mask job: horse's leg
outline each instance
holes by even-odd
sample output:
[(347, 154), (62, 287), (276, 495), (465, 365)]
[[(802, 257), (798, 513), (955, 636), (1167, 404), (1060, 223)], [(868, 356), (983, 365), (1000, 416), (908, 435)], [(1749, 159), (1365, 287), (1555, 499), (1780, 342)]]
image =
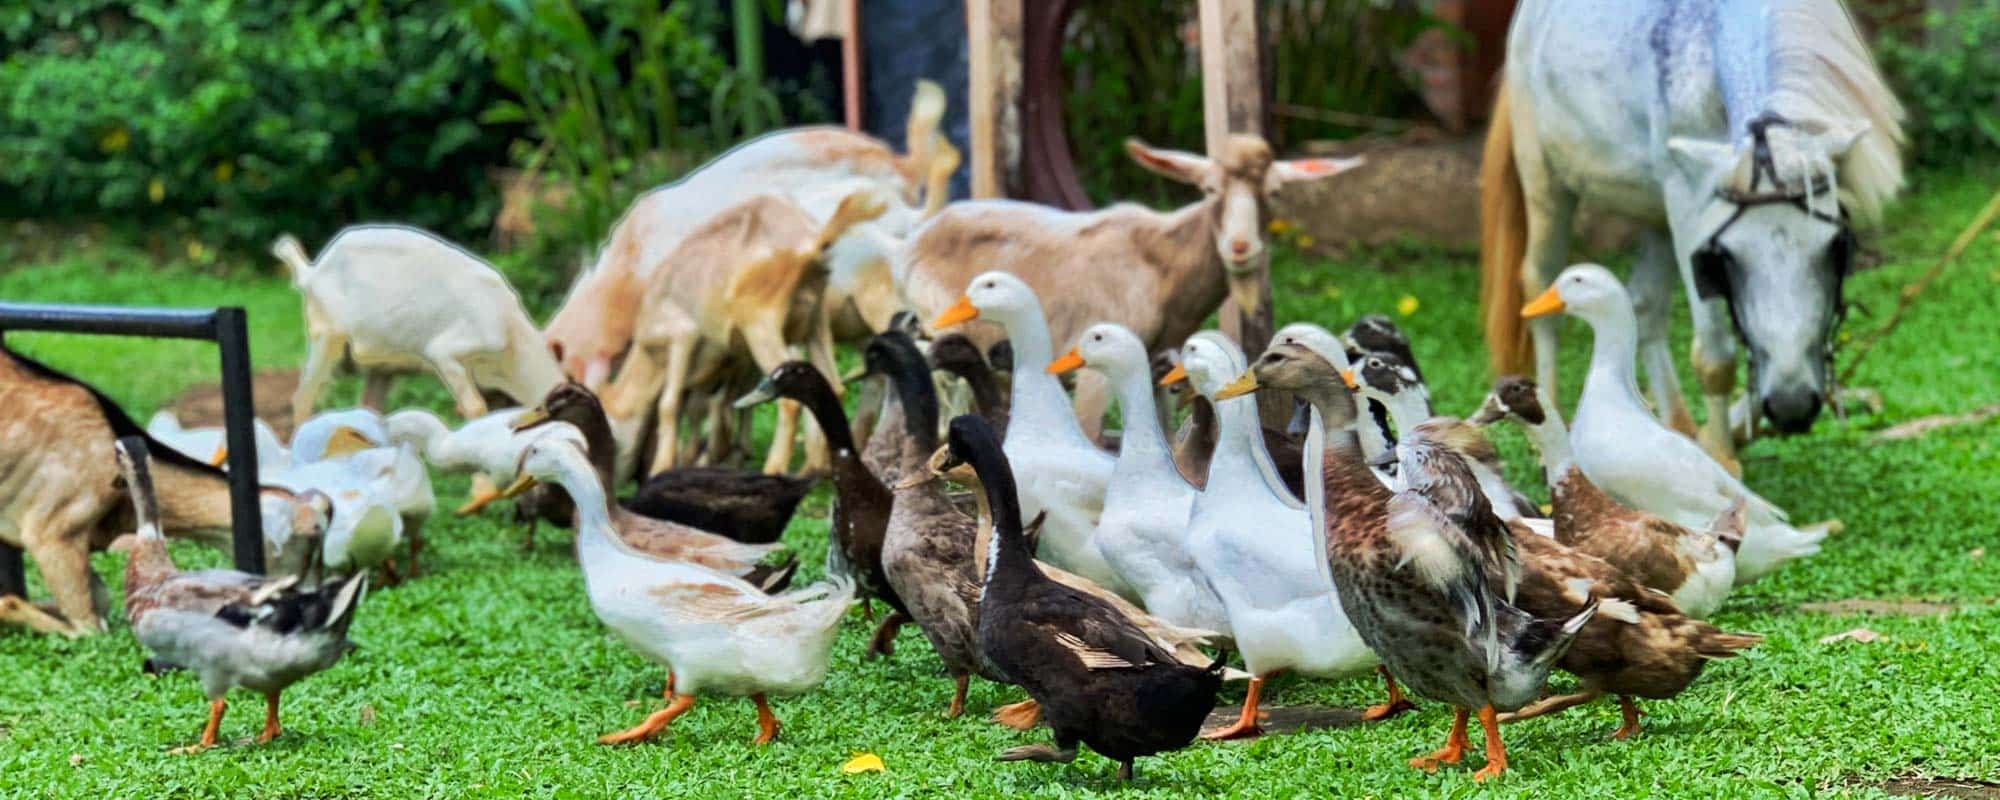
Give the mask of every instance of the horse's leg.
[[(1732, 473), (1740, 475), (1741, 468), (1735, 457), (1735, 444), (1729, 428), (1729, 404), (1736, 382), (1737, 363), (1736, 342), (1728, 301), (1721, 297), (1705, 301), (1694, 291), (1691, 281), (1684, 280), (1692, 312), (1693, 332), (1691, 359), (1703, 396), (1707, 415), (1696, 438), (1708, 453)], [(1691, 268), (1683, 264), (1680, 271), (1684, 277), (1692, 274)]]
[[(1525, 297), (1532, 299), (1541, 294), (1567, 264), (1569, 244), (1577, 201), (1574, 195), (1554, 182), (1538, 149), (1516, 147), (1516, 159), (1526, 204), (1527, 232), (1521, 276)], [(1558, 314), (1528, 321), (1535, 359), (1536, 381), (1552, 398), (1559, 397), (1557, 383), (1559, 332), (1562, 319)]]
[(1645, 369), (1655, 411), (1662, 422), (1693, 439), (1697, 432), (1682, 395), (1675, 367), (1675, 361), (1667, 342), (1670, 313), (1675, 299), (1674, 285), (1677, 275), (1674, 263), (1671, 238), (1664, 229), (1652, 229), (1641, 237), (1638, 254), (1628, 282), (1638, 323), (1638, 356)]

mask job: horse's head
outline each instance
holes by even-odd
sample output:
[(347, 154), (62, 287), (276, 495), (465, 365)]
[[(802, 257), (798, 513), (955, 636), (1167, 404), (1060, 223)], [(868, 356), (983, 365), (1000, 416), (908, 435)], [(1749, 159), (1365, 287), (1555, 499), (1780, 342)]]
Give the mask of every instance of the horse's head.
[(1678, 166), (1699, 198), (1682, 247), (1693, 250), (1689, 260), (1694, 288), (1702, 299), (1726, 299), (1739, 336), (1749, 350), (1752, 395), (1760, 412), (1781, 432), (1796, 433), (1810, 429), (1828, 392), (1831, 343), (1843, 311), (1842, 284), (1851, 267), (1854, 246), (1852, 230), (1840, 203), (1834, 167), (1866, 127), (1835, 130), (1765, 118), (1751, 123), (1751, 136), (1736, 145), (1679, 139), (1668, 142)]

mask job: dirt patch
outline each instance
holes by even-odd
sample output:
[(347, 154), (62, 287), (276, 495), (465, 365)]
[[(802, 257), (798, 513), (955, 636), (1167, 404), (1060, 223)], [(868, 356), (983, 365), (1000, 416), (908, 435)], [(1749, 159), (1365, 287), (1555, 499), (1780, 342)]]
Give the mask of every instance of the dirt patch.
[(1839, 616), (1857, 615), (1878, 616), (1929, 616), (1946, 614), (1956, 609), (1956, 605), (1918, 600), (1887, 600), (1851, 598), (1836, 601), (1805, 603), (1798, 607), (1801, 611)]
[[(1265, 735), (1297, 733), (1316, 730), (1351, 727), (1362, 723), (1362, 709), (1318, 706), (1273, 707), (1266, 706), (1260, 709), (1263, 714), (1261, 722)], [(1217, 708), (1206, 720), (1203, 730), (1212, 730), (1236, 723), (1240, 709), (1234, 705)]]
[[(279, 436), (288, 440), (292, 431), (291, 398), (298, 386), (299, 372), (295, 369), (261, 371), (254, 374), (252, 393), (256, 416), (272, 426)], [(184, 427), (221, 426), (225, 417), (221, 386), (218, 382), (192, 387), (173, 401), (169, 406)]]
[(1893, 796), (1930, 798), (1961, 798), (1967, 800), (2000, 800), (2000, 783), (1966, 778), (1943, 778), (1912, 776), (1905, 776), (1877, 782), (1856, 779), (1849, 781), (1849, 785), (1875, 788)]

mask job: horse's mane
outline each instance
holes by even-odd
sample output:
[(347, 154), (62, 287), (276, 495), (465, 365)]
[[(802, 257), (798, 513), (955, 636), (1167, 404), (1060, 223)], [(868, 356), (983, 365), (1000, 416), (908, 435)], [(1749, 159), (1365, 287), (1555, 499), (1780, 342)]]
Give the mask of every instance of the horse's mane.
[(1904, 110), (1884, 79), (1843, 0), (1775, 0), (1770, 11), (1772, 78), (1771, 110), (1794, 121), (1866, 121), (1872, 128), (1849, 149), (1838, 172), (1841, 201), (1855, 224), (1866, 229), (1878, 223), (1886, 205), (1903, 185), (1902, 155)]

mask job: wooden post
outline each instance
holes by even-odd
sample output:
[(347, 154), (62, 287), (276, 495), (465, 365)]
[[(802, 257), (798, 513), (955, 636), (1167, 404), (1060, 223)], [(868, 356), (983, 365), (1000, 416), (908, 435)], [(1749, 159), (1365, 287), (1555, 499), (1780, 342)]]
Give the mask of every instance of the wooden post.
[(1014, 177), (1020, 138), (1017, 102), (1021, 74), (1022, 0), (966, 0), (970, 133), (971, 196), (976, 199), (1006, 197), (1018, 182)]
[[(1204, 127), (1208, 156), (1218, 158), (1232, 133), (1266, 134), (1262, 35), (1255, 0), (1199, 0), (1200, 48), (1203, 77)], [(1223, 332), (1237, 341), (1252, 359), (1268, 345), (1274, 329), (1268, 253), (1252, 267), (1261, 272), (1259, 309), (1253, 314), (1244, 312), (1232, 301), (1226, 301), (1218, 315)], [(1283, 429), (1291, 413), (1290, 398), (1267, 392), (1259, 394), (1260, 415), (1265, 426)]]
[(842, 64), (844, 99), (844, 122), (850, 131), (862, 131), (862, 114), (865, 85), (862, 74), (859, 0), (829, 0), (841, 3), (845, 29), (842, 38)]

